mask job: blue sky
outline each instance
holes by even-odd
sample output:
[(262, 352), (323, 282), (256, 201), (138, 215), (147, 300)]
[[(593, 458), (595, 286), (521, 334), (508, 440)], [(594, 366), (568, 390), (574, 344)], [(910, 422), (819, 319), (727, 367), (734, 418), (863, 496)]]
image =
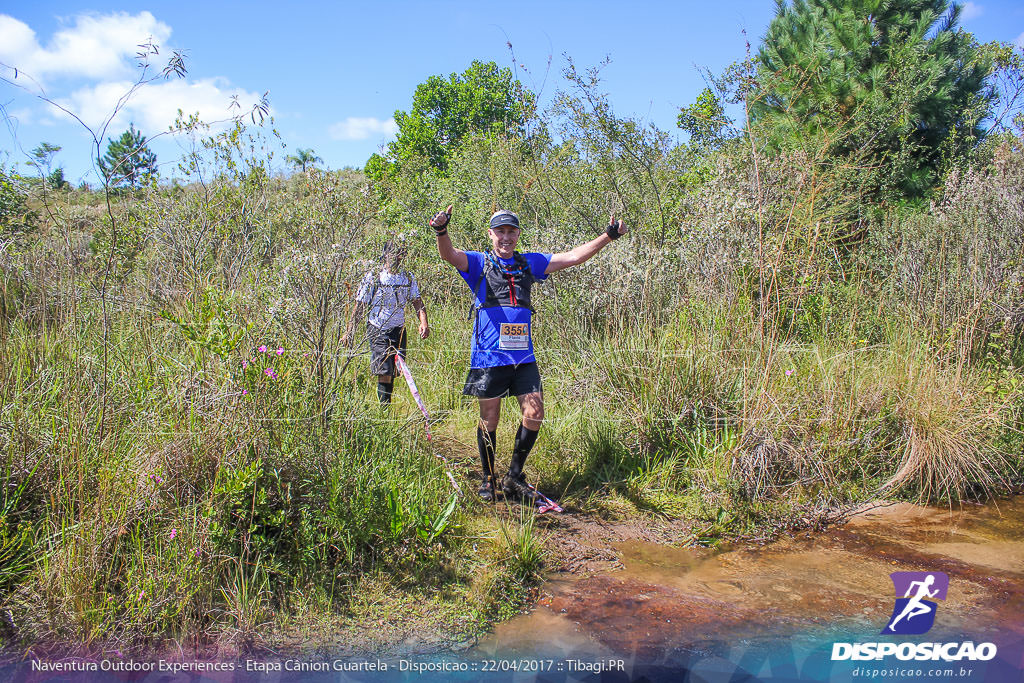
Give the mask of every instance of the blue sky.
[[(0, 164), (24, 164), (26, 152), (44, 141), (64, 147), (55, 159), (72, 181), (91, 180), (89, 137), (77, 122), (30, 95), (41, 89), (95, 126), (132, 81), (135, 47), (151, 34), (165, 56), (173, 49), (185, 51), (188, 76), (181, 81), (152, 84), (135, 94), (108, 134), (115, 137), (132, 122), (148, 136), (166, 130), (179, 106), (209, 119), (224, 118), (232, 94), (246, 105), (268, 90), (272, 113), (288, 153), (312, 147), (328, 167), (359, 166), (392, 135), (394, 110), (410, 108), (413, 89), (431, 75), (463, 71), (476, 58), (515, 68), (517, 76), (546, 103), (564, 83), (561, 74), (568, 53), (581, 68), (611, 57), (602, 79), (617, 114), (638, 117), (674, 132), (678, 107), (691, 103), (705, 85), (698, 67), (718, 71), (745, 54), (745, 31), (755, 51), (774, 12), (773, 1), (665, 2), (540, 1), (498, 2), (203, 2), (154, 3), (150, 5), (67, 2), (14, 3), (2, 0), (0, 9), (0, 74), (10, 80), (14, 66), (29, 92), (0, 81), (0, 102), (9, 118), (0, 129)], [(1024, 3), (1008, 0), (979, 0), (967, 3), (961, 25), (980, 39), (1024, 43)], [(170, 175), (181, 144), (167, 136), (152, 143), (166, 175)], [(515, 62), (505, 42), (512, 42)], [(284, 169), (283, 154), (276, 161)]]

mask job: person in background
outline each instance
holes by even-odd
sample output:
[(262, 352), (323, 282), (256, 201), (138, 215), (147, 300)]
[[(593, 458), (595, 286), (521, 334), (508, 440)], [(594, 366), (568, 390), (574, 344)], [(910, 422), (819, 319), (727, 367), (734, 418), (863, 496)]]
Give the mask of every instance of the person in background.
[(356, 296), (356, 304), (342, 341), (347, 347), (352, 343), (356, 321), (367, 315), (367, 338), (371, 350), (370, 370), (377, 378), (377, 393), (381, 405), (386, 406), (390, 403), (396, 374), (395, 354), (400, 354), (404, 360), (407, 343), (405, 324), (405, 307), (411, 302), (419, 320), (418, 333), (423, 340), (431, 334), (426, 309), (420, 294), (418, 284), (410, 272), (401, 269), (406, 255), (405, 247), (390, 240), (382, 250), (382, 266), (365, 274), (360, 283)]

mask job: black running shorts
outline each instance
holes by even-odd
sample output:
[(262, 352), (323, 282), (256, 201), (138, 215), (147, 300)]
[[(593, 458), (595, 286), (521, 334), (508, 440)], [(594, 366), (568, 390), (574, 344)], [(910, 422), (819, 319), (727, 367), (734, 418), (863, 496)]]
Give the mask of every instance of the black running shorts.
[(370, 364), (371, 374), (379, 376), (384, 375), (397, 376), (397, 370), (394, 360), (395, 352), (399, 352), (404, 360), (407, 343), (405, 327), (395, 327), (386, 330), (367, 324), (367, 332), (371, 353), (371, 360)]
[(470, 368), (463, 392), (464, 395), (482, 398), (494, 398), (510, 396), (517, 396), (542, 391), (542, 384), (536, 362), (517, 365), (507, 365), (483, 368)]

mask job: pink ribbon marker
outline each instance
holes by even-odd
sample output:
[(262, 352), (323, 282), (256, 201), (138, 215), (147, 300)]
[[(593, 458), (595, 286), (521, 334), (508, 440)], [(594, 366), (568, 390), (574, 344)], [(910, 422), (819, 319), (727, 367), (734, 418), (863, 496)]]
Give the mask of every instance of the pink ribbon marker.
[[(424, 426), (428, 443), (432, 443), (432, 438), (429, 426), (429, 414), (419, 393), (415, 382), (407, 365), (401, 356), (395, 353), (395, 361), (397, 366), (403, 375), (418, 406), (425, 418)], [(448, 468), (448, 462), (440, 453), (434, 452), (435, 457), (442, 461), (446, 473), (456, 493), (461, 496), (461, 492), (451, 472)]]
[(543, 514), (549, 512), (561, 513), (563, 510), (557, 502), (549, 498), (543, 494), (533, 486), (529, 484), (527, 484), (537, 495), (539, 499), (538, 504), (538, 514)]
[[(409, 369), (402, 357), (396, 353), (395, 360), (398, 368), (403, 375), (418, 406), (425, 418), (425, 429), (428, 442), (432, 443), (429, 425), (429, 414), (422, 399)], [(533, 486), (528, 484), (539, 498), (537, 511), (539, 515), (549, 512), (560, 513), (564, 511), (557, 502), (544, 495)], [(461, 493), (453, 476), (447, 466), (448, 461), (437, 452), (433, 454), (445, 464), (445, 471), (456, 492), (461, 496)]]

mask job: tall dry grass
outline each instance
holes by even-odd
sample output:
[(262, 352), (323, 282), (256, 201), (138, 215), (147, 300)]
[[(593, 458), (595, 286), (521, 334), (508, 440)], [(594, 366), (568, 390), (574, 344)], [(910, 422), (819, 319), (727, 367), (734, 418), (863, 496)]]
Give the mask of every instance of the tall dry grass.
[[(435, 329), (409, 353), (441, 444), (464, 477), (475, 470), (471, 433), (477, 409), (460, 391), (468, 360), (467, 290), (453, 270), (441, 264), (422, 221), (431, 208), (457, 203), (451, 234), (460, 248), (486, 247), (482, 221), (495, 203), (528, 216), (523, 248), (558, 252), (598, 233), (611, 208), (623, 213), (635, 230), (583, 266), (554, 276), (539, 287), (535, 337), (545, 383), (547, 424), (527, 468), (532, 481), (585, 514), (647, 515), (687, 522), (693, 543), (809, 523), (856, 502), (882, 495), (945, 503), (1004, 492), (1020, 481), (1020, 332), (1014, 304), (1021, 265), (1014, 207), (1020, 204), (1022, 151), (1014, 145), (996, 150), (992, 166), (953, 179), (936, 207), (863, 214), (856, 240), (846, 231), (851, 199), (837, 199), (842, 182), (817, 176), (802, 155), (762, 160), (759, 185), (740, 150), (726, 148), (699, 177), (660, 139), (620, 125), (626, 144), (644, 147), (632, 163), (601, 150), (601, 164), (569, 145), (537, 158), (499, 138), (472, 138), (454, 158), (450, 177), (402, 178), (400, 202), (387, 204), (357, 171), (272, 178), (225, 141), (210, 143), (237, 161), (218, 179), (118, 197), (124, 230), (111, 274), (104, 267), (111, 246), (94, 195), (68, 192), (36, 232), (3, 237), (0, 333), (0, 606), (8, 638), (146, 643), (173, 636), (252, 646), (280, 615), (309, 610), (337, 615), (360, 603), (366, 585), (396, 585), (416, 596), (445, 584), (460, 587), (450, 600), (477, 614), (501, 614), (496, 602), (535, 578), (539, 568), (533, 519), (499, 523), (480, 507), (460, 505), (447, 517), (451, 487), (406, 397), (390, 415), (378, 411), (364, 357), (340, 343), (355, 287), (386, 236), (404, 235)], [(500, 535), (495, 565), (483, 568), (472, 550), (481, 526)], [(507, 455), (516, 423), (507, 415), (498, 445)], [(98, 281), (110, 275), (109, 295), (100, 307)]]

